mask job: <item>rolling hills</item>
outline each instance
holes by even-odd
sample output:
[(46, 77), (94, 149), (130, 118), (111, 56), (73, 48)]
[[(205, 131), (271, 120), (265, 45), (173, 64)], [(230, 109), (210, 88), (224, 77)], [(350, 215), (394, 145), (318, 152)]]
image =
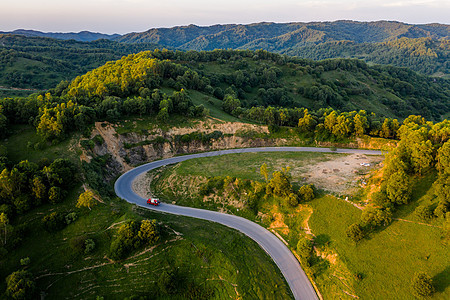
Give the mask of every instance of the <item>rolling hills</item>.
[(357, 43), (369, 42), (370, 43), (387, 41), (404, 37), (413, 38), (430, 37), (437, 40), (450, 37), (450, 26), (441, 24), (413, 25), (390, 21), (365, 22), (347, 21), (337, 21), (333, 22), (287, 23), (257, 23), (245, 25), (238, 24), (216, 25), (205, 27), (193, 25), (168, 28), (157, 28), (139, 33), (130, 33), (117, 38), (117, 41), (129, 43), (156, 43), (163, 46), (169, 46), (187, 50), (238, 49), (261, 49), (278, 52), (294, 47), (309, 44), (317, 44), (332, 41), (353, 41)]

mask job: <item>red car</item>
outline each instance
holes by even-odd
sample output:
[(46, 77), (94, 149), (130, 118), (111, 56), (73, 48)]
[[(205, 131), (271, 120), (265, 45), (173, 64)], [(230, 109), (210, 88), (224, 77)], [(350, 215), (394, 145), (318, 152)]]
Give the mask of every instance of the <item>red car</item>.
[(150, 198), (147, 200), (147, 204), (152, 204), (150, 205), (158, 206), (160, 203), (159, 199), (155, 198)]

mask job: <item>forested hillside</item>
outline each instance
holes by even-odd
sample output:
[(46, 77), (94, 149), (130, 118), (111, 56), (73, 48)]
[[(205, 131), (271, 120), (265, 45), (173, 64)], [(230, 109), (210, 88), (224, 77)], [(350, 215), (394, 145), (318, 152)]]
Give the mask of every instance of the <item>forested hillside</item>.
[(387, 41), (403, 37), (413, 38), (430, 37), (436, 40), (450, 36), (450, 26), (439, 24), (413, 25), (390, 21), (365, 22), (345, 21), (336, 21), (334, 22), (287, 23), (257, 23), (245, 25), (236, 24), (216, 25), (205, 27), (193, 25), (168, 28), (156, 28), (140, 33), (130, 33), (117, 38), (117, 41), (132, 43), (155, 43), (165, 46), (169, 46), (187, 50), (212, 50), (220, 48), (225, 49), (231, 48), (254, 49), (261, 49), (278, 52), (294, 47), (312, 43), (316, 44), (331, 41), (338, 41), (345, 40), (360, 43), (366, 42), (370, 43)]
[[(182, 114), (194, 117), (203, 116), (208, 113), (203, 104), (215, 109), (213, 98), (221, 104), (219, 110), (245, 120), (276, 126), (297, 126), (300, 118), (304, 120), (305, 131), (322, 126), (340, 129), (336, 131), (319, 130), (321, 138), (343, 139), (358, 131), (356, 123), (360, 123), (359, 135), (370, 133), (375, 136), (382, 136), (383, 126), (394, 127), (393, 118), (404, 118), (411, 114), (421, 114), (428, 119), (439, 120), (450, 111), (450, 84), (448, 80), (426, 77), (405, 69), (390, 67), (371, 67), (359, 60), (337, 59), (318, 62), (298, 59), (262, 51), (219, 50), (208, 52), (155, 51), (129, 55), (115, 62), (110, 62), (71, 81), (64, 81), (50, 91), (32, 95), (27, 98), (7, 98), (0, 100), (3, 114), (2, 134), (6, 134), (8, 124), (27, 123), (35, 125), (38, 133), (46, 140), (60, 140), (74, 130), (83, 131), (96, 120), (117, 120), (125, 116), (146, 114), (156, 116), (159, 121), (166, 122), (172, 114)], [(211, 101), (199, 100), (202, 105), (194, 104), (190, 96), (195, 92), (197, 97)], [(383, 133), (386, 137), (390, 137), (390, 133)]]
[(150, 42), (185, 50), (244, 49), (256, 50), (261, 49), (273, 52), (280, 53), (318, 60), (329, 58), (358, 58), (377, 64), (389, 64), (402, 67), (407, 67), (424, 74), (449, 75), (449, 45), (450, 29), (449, 25), (434, 24), (422, 25), (413, 25), (397, 22), (384, 21), (370, 22), (337, 21), (335, 22), (288, 23), (260, 23), (245, 25), (228, 24), (203, 27), (193, 25), (170, 28), (158, 28), (139, 33), (130, 33), (115, 39), (127, 43), (137, 43)]
[(55, 86), (62, 80), (70, 80), (75, 77), (101, 65), (111, 60), (120, 59), (122, 56), (146, 50), (152, 50), (157, 47), (152, 44), (140, 44), (131, 45), (105, 40), (100, 40), (92, 42), (80, 42), (73, 40), (66, 41), (39, 37), (28, 37), (17, 35), (0, 35), (0, 86), (19, 88), (36, 89), (38, 90), (51, 88)]
[(284, 53), (290, 55), (317, 60), (332, 58), (356, 58), (377, 64), (392, 65), (406, 67), (412, 70), (425, 74), (441, 76), (450, 74), (450, 44), (449, 40), (442, 40), (438, 41), (430, 38), (418, 38), (414, 39), (403, 37), (401, 39), (377, 43), (358, 43), (347, 41), (333, 42), (329, 42), (317, 45), (305, 46), (290, 49), (283, 52)]
[[(358, 58), (370, 63), (391, 65), (409, 68), (420, 73), (442, 77), (449, 77), (449, 26), (440, 24), (414, 25), (388, 21), (370, 22), (338, 21), (334, 22), (300, 23), (261, 23), (246, 25), (237, 25), (233, 24), (202, 27), (194, 25), (170, 28), (158, 28), (140, 33), (132, 33), (122, 36), (97, 35), (89, 32), (57, 34), (48, 34), (32, 31), (16, 31), (12, 33), (21, 35), (0, 34), (0, 95), (22, 95), (33, 91), (51, 88), (63, 80), (70, 80), (111, 60), (115, 60), (132, 53), (159, 48), (190, 50), (237, 49), (264, 50), (287, 55), (316, 60), (331, 58)], [(10, 88), (31, 89), (13, 92)], [(70, 38), (91, 42), (81, 42), (73, 40), (63, 40)], [(114, 38), (116, 42), (109, 40)]]
[(100, 33), (95, 32), (83, 31), (77, 33), (71, 32), (66, 33), (58, 32), (44, 32), (33, 30), (29, 30), (19, 29), (12, 31), (6, 32), (0, 31), (0, 34), (5, 34), (20, 35), (28, 37), (43, 37), (56, 39), (67, 40), (73, 40), (87, 42), (93, 41), (101, 39), (109, 39), (107, 40), (117, 38), (121, 35), (117, 34), (112, 34), (112, 35)]

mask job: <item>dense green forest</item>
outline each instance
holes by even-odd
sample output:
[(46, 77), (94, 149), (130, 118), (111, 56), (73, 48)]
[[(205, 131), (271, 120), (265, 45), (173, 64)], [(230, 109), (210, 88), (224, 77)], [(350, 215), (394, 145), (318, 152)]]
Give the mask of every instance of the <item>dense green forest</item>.
[[(276, 126), (296, 126), (300, 117), (306, 119), (308, 112), (299, 106), (315, 111), (306, 128), (321, 123), (329, 112), (319, 110), (328, 107), (334, 110), (353, 113), (343, 114), (335, 113), (337, 121), (347, 124), (340, 135), (345, 136), (352, 132), (356, 114), (365, 119), (367, 131), (379, 135), (384, 117), (401, 118), (420, 113), (428, 119), (438, 120), (449, 111), (450, 100), (450, 82), (443, 79), (433, 79), (405, 69), (390, 67), (371, 67), (359, 60), (338, 59), (316, 62), (284, 56), (263, 51), (219, 50), (208, 52), (155, 51), (126, 56), (116, 62), (110, 62), (71, 81), (63, 81), (54, 88), (45, 93), (34, 94), (26, 98), (5, 98), (0, 100), (3, 116), (2, 126), (6, 128), (7, 124), (29, 123), (36, 127), (39, 134), (47, 140), (59, 139), (69, 132), (75, 130), (82, 131), (95, 121), (105, 119), (113, 121), (125, 115), (154, 114), (162, 121), (166, 121), (171, 114), (184, 113), (193, 117), (208, 114), (203, 106), (195, 106), (189, 98), (188, 90), (195, 90), (222, 100), (222, 110), (237, 117)], [(357, 113), (360, 109), (366, 111), (369, 115)], [(160, 89), (171, 91), (168, 95)], [(370, 114), (375, 112), (378, 117)]]
[(286, 54), (317, 60), (332, 58), (356, 58), (364, 60), (371, 63), (406, 67), (417, 72), (430, 75), (435, 74), (439, 76), (450, 74), (450, 42), (447, 40), (434, 40), (430, 38), (418, 38), (414, 39), (403, 37), (401, 39), (377, 43), (357, 43), (348, 41), (330, 42), (317, 45), (304, 46), (283, 51)]
[[(355, 58), (362, 59), (369, 63), (384, 64), (409, 68), (420, 73), (438, 76), (449, 76), (449, 26), (440, 24), (414, 25), (387, 21), (371, 22), (337, 21), (335, 22), (301, 23), (261, 23), (246, 25), (237, 25), (233, 24), (202, 27), (193, 25), (170, 28), (158, 28), (140, 33), (132, 33), (121, 36), (110, 36), (87, 32), (58, 34), (45, 33), (32, 31), (15, 31), (10, 34), (0, 34), (0, 96), (29, 94), (34, 91), (52, 88), (62, 80), (70, 80), (109, 61), (118, 59), (125, 55), (158, 48), (179, 49), (184, 51), (193, 50), (238, 49), (263, 50), (317, 60), (329, 58)], [(30, 89), (13, 92), (10, 88)]]
[(28, 37), (17, 35), (0, 35), (0, 86), (40, 90), (54, 87), (62, 80), (69, 80), (102, 65), (107, 61), (119, 59), (123, 56), (145, 50), (153, 50), (157, 46), (150, 44), (131, 45), (105, 40), (99, 40), (92, 42), (80, 42), (73, 40), (69, 41), (38, 37)]
[(12, 31), (4, 32), (0, 31), (0, 34), (4, 34), (19, 35), (30, 37), (42, 37), (55, 39), (68, 40), (74, 40), (84, 42), (97, 41), (95, 40), (104, 39), (110, 40), (121, 36), (118, 34), (106, 34), (95, 32), (86, 31), (82, 31), (77, 33), (71, 32), (44, 32), (33, 30), (29, 30), (19, 29)]
[(363, 22), (349, 21), (299, 23), (257, 23), (245, 25), (237, 24), (216, 25), (205, 27), (193, 25), (168, 28), (157, 28), (139, 33), (128, 33), (115, 40), (128, 43), (154, 43), (164, 46), (169, 46), (187, 50), (208, 50), (233, 48), (250, 49), (262, 49), (274, 52), (278, 52), (290, 48), (312, 43), (317, 44), (330, 41), (353, 41), (357, 43), (370, 43), (387, 41), (404, 37), (413, 38), (430, 37), (436, 40), (449, 37), (450, 25), (436, 24), (414, 25), (391, 21)]

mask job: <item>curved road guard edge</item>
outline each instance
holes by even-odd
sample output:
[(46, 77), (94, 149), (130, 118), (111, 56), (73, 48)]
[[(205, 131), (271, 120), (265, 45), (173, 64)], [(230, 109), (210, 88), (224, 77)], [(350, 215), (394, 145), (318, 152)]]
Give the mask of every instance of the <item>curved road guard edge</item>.
[(293, 294), (295, 299), (315, 300), (318, 299), (317, 295), (308, 278), (302, 269), (298, 261), (289, 249), (277, 237), (261, 226), (244, 218), (232, 215), (211, 211), (162, 203), (158, 206), (150, 206), (146, 204), (146, 199), (139, 196), (132, 190), (132, 183), (137, 176), (143, 173), (169, 164), (173, 164), (195, 158), (217, 156), (236, 153), (267, 152), (310, 152), (360, 154), (373, 155), (381, 155), (381, 151), (372, 150), (350, 149), (337, 149), (335, 152), (327, 148), (301, 147), (264, 147), (260, 148), (246, 148), (225, 150), (201, 153), (174, 157), (148, 163), (135, 168), (125, 173), (118, 178), (114, 186), (117, 196), (129, 202), (145, 208), (161, 212), (192, 217), (206, 220), (216, 222), (235, 229), (243, 233), (258, 243), (273, 260), (280, 270), (285, 278)]

